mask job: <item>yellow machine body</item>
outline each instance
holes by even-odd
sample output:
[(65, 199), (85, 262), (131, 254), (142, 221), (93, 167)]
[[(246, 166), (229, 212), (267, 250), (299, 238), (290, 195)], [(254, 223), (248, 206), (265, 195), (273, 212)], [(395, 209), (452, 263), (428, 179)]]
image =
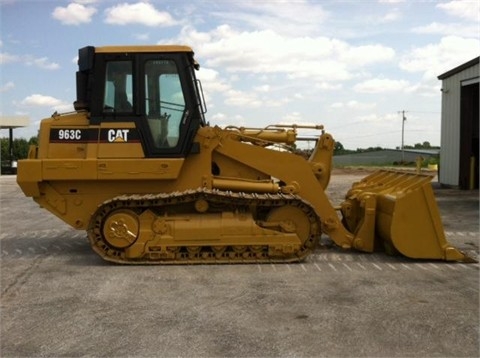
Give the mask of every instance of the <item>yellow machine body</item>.
[[(27, 159), (19, 161), (17, 180), (25, 195), (32, 197), (40, 205), (76, 229), (87, 231), (93, 250), (106, 260), (121, 263), (188, 263), (293, 262), (302, 260), (312, 252), (321, 234), (325, 232), (339, 247), (371, 252), (380, 245), (411, 258), (469, 261), (468, 257), (447, 243), (431, 185), (429, 176), (382, 171), (376, 172), (353, 186), (341, 206), (341, 213), (331, 204), (325, 192), (330, 179), (334, 139), (320, 125), (307, 128), (320, 131), (314, 151), (308, 161), (288, 147), (296, 142), (298, 126), (275, 125), (264, 128), (211, 127), (204, 121), (200, 91), (193, 74), (197, 66), (190, 48), (181, 46), (122, 47), (86, 48), (80, 50), (75, 112), (61, 115), (57, 114), (41, 122), (38, 147), (32, 147)], [(144, 63), (144, 72), (131, 74)]]
[[(352, 188), (347, 194), (346, 199), (342, 204), (342, 210), (346, 226), (354, 229), (359, 226), (358, 222), (365, 218), (365, 210), (359, 207), (364, 206), (370, 206), (367, 211), (371, 213), (371, 224), (375, 229), (375, 238), (383, 243), (385, 250), (392, 253), (397, 252), (408, 257), (418, 259), (440, 259), (450, 261), (464, 261), (469, 262), (470, 258), (449, 244), (446, 239), (440, 215), (431, 184), (432, 177), (427, 174), (417, 174), (406, 172), (396, 172), (384, 170), (379, 170), (364, 178), (359, 182), (353, 184)], [(374, 241), (369, 241), (368, 250), (373, 249)]]

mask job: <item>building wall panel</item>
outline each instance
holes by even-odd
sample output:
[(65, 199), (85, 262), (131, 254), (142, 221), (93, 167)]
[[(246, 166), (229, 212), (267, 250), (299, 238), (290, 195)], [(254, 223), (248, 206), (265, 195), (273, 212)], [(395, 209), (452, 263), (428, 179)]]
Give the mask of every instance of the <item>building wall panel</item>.
[(441, 141), (440, 166), (439, 179), (440, 183), (453, 186), (459, 186), (459, 169), (460, 147), (460, 97), (462, 81), (471, 80), (479, 77), (479, 65), (477, 64), (449, 77), (442, 80), (442, 100)]

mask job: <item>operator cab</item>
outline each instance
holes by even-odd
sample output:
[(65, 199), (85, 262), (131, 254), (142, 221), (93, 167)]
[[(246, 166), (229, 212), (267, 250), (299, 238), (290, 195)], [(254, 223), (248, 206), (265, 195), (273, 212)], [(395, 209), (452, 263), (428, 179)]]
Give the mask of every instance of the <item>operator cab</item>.
[(205, 110), (201, 87), (195, 77), (194, 71), (198, 66), (193, 57), (193, 51), (187, 46), (140, 46), (118, 47), (89, 47), (79, 49), (79, 70), (77, 74), (77, 99), (74, 104), (76, 110), (86, 110), (90, 112), (90, 124), (98, 124), (112, 122), (134, 122), (144, 149), (145, 157), (178, 157), (185, 156), (197, 149), (193, 147), (193, 139), (199, 127), (205, 124), (204, 116)]

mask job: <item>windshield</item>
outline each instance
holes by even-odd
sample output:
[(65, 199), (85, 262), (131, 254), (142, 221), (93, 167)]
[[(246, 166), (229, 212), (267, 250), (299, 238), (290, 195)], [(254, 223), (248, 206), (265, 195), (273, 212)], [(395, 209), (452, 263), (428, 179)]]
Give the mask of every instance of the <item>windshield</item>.
[(145, 105), (148, 123), (155, 148), (175, 147), (178, 143), (182, 121), (186, 113), (185, 99), (176, 65), (174, 61), (170, 60), (151, 60), (145, 62)]

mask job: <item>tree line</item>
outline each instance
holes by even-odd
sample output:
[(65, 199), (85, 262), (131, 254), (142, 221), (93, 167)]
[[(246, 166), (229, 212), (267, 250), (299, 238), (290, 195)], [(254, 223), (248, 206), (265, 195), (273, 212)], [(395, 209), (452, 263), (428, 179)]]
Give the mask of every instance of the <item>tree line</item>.
[[(27, 158), (30, 145), (38, 145), (38, 137), (34, 136), (27, 140), (23, 138), (17, 138), (12, 141), (12, 160), (16, 161), (17, 160)], [(341, 155), (355, 153), (360, 153), (383, 150), (385, 148), (379, 147), (358, 148), (355, 150), (345, 149), (341, 142), (335, 142), (334, 155)], [(9, 144), (9, 138), (0, 138), (1, 146), (1, 158), (2, 162), (10, 161)], [(414, 144), (413, 146), (409, 145), (404, 146), (404, 149), (437, 149), (441, 147), (431, 146), (429, 142), (425, 141), (426, 142)], [(312, 149), (300, 151), (307, 156), (312, 153)], [(399, 146), (395, 149), (401, 149)]]
[[(379, 146), (374, 147), (362, 148), (357, 148), (356, 150), (346, 149), (341, 142), (336, 141), (335, 143), (333, 155), (343, 155), (357, 153), (364, 153), (368, 152), (381, 151), (388, 148), (383, 148)], [(405, 145), (403, 149), (440, 149), (440, 146), (432, 146), (427, 140), (422, 143), (417, 143), (414, 145)], [(296, 153), (297, 153), (307, 158), (313, 153), (313, 149), (296, 149)], [(401, 149), (400, 147), (396, 147), (397, 151)]]
[[(385, 150), (385, 148), (379, 147), (358, 148), (354, 150), (345, 149), (341, 142), (335, 142), (334, 155), (340, 155), (356, 153), (360, 153)], [(425, 141), (422, 143), (417, 143), (413, 145), (405, 145), (403, 149), (439, 149), (439, 146), (431, 146), (430, 142)], [(401, 149), (398, 145), (395, 149), (399, 150)]]
[(2, 163), (10, 161), (10, 160), (17, 161), (17, 160), (27, 158), (30, 145), (38, 145), (38, 139), (35, 135), (35, 137), (31, 137), (28, 141), (24, 138), (17, 138), (12, 141), (12, 158), (9, 152), (10, 147), (9, 138), (0, 138), (1, 150), (1, 159)]

